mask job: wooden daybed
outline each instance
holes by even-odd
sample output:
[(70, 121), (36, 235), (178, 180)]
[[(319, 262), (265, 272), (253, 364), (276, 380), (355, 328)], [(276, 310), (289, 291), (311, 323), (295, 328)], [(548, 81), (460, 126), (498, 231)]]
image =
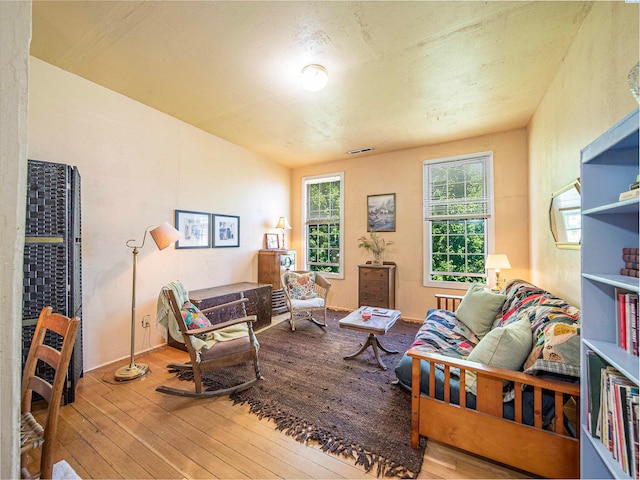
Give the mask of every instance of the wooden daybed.
[[(499, 368), (419, 349), (413, 347), (405, 355), (411, 359), (411, 394), (412, 398), (411, 419), (411, 445), (417, 449), (420, 435), (534, 474), (550, 478), (579, 478), (579, 437), (573, 428), (579, 425), (578, 410), (568, 424), (564, 406), (570, 397), (579, 405), (580, 385), (576, 383)], [(515, 396), (507, 419), (503, 399), (503, 384), (505, 380), (513, 383)], [(454, 311), (462, 297), (437, 294), (438, 308)], [(466, 371), (477, 372), (477, 391), (475, 396), (465, 393)], [(569, 423), (573, 431), (566, 430)], [(522, 411), (525, 404), (528, 411)]]

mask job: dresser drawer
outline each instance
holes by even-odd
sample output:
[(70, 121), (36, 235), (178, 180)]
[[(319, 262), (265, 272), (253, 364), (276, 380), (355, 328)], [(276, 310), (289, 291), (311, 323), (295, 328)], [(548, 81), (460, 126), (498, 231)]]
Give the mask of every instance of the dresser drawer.
[(360, 304), (363, 305), (375, 307), (388, 308), (389, 299), (388, 296), (388, 291), (374, 292), (368, 291), (360, 292)]
[(360, 271), (360, 282), (378, 281), (386, 283), (388, 282), (388, 278), (389, 272), (385, 269), (375, 268), (371, 268), (363, 267)]

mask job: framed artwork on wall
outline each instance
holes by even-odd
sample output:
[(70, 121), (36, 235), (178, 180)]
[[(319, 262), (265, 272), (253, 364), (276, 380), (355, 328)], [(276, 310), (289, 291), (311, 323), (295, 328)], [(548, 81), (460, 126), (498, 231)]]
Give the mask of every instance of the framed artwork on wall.
[(175, 210), (175, 228), (180, 232), (180, 238), (175, 244), (176, 249), (193, 248), (209, 248), (211, 245), (211, 217), (210, 213), (179, 210)]
[(386, 232), (395, 232), (396, 228), (396, 202), (395, 193), (385, 194), (371, 195), (367, 196), (367, 231)]
[(213, 248), (226, 247), (239, 247), (240, 243), (240, 216), (213, 214)]
[(266, 239), (266, 248), (269, 249), (278, 249), (279, 247), (279, 235), (276, 233), (267, 233), (266, 235), (265, 233)]

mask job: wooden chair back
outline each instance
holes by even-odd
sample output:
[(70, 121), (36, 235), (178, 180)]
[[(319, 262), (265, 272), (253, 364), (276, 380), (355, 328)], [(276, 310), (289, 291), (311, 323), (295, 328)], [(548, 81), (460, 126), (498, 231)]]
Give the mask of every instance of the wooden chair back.
[[(21, 465), (23, 478), (51, 478), (53, 465), (53, 450), (63, 390), (80, 320), (76, 317), (70, 318), (52, 312), (52, 307), (43, 307), (37, 323), (23, 373), (21, 404)], [(33, 391), (45, 400), (48, 406), (44, 422), (42, 426), (32, 415), (32, 407)], [(40, 472), (30, 474), (27, 470), (28, 452), (41, 446)], [(61, 336), (63, 340), (59, 350), (44, 343), (47, 331), (52, 331)], [(52, 383), (40, 376), (45, 370), (38, 367), (38, 362), (44, 362), (55, 371)]]

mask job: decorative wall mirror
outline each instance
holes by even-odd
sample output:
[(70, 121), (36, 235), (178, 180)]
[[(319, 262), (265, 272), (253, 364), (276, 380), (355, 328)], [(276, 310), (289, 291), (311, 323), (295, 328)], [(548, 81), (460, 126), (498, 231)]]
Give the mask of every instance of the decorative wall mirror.
[(556, 191), (552, 195), (549, 212), (550, 227), (556, 246), (563, 249), (579, 249), (581, 241), (580, 178), (579, 178)]

